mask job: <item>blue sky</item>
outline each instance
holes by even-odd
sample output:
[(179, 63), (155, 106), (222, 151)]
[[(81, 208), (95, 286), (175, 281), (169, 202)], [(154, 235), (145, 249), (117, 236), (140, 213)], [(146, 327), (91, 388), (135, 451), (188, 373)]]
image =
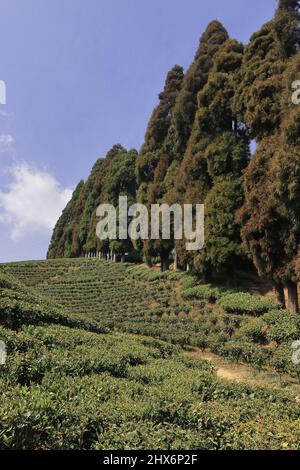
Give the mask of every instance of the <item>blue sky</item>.
[(113, 144), (120, 143), (126, 147), (140, 148), (149, 116), (157, 102), (157, 95), (162, 89), (167, 71), (177, 63), (187, 68), (193, 58), (201, 34), (210, 20), (219, 19), (229, 31), (230, 35), (245, 43), (262, 24), (272, 17), (277, 4), (276, 0), (102, 0), (0, 0), (0, 79), (6, 83), (6, 105), (0, 105), (0, 261), (44, 258), (51, 235), (51, 227), (70, 196), (72, 188), (82, 179), (87, 177), (95, 160), (106, 153)]

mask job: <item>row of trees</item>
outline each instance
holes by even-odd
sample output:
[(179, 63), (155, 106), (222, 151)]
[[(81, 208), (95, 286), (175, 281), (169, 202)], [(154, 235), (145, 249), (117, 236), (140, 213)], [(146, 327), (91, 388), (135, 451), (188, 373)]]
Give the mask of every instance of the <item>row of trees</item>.
[[(113, 147), (105, 159), (97, 161), (88, 180), (79, 184), (55, 228), (47, 257), (76, 257), (88, 252), (140, 253), (149, 265), (156, 256), (161, 259), (163, 269), (167, 269), (174, 253), (177, 266), (182, 269), (188, 267), (206, 279), (212, 278), (216, 273), (230, 274), (238, 267), (256, 268), (260, 275), (272, 281), (280, 300), (284, 302), (284, 287), (289, 291), (289, 310), (298, 311), (297, 283), (300, 277), (300, 157), (299, 153), (300, 127), (300, 109), (292, 103), (292, 83), (300, 77), (300, 55), (299, 0), (280, 0), (274, 18), (253, 35), (246, 47), (229, 37), (224, 27), (217, 20), (210, 23), (201, 38), (193, 63), (184, 75), (183, 68), (177, 65), (167, 74), (164, 90), (159, 94), (159, 103), (151, 116), (140, 153), (134, 150), (127, 151), (119, 145)], [(186, 252), (185, 241), (164, 240), (148, 241), (134, 245), (128, 241), (101, 242), (96, 236), (96, 207), (103, 202), (109, 202), (117, 206), (119, 195), (127, 195), (130, 202), (136, 201), (149, 206), (154, 203), (204, 203), (206, 215), (206, 247), (200, 252)], [(257, 146), (254, 156), (250, 155), (250, 141), (255, 141)]]
[(96, 227), (98, 220), (96, 216), (96, 209), (99, 205), (108, 203), (118, 208), (119, 195), (127, 195), (129, 204), (136, 202), (136, 186), (135, 169), (138, 152), (134, 149), (128, 151), (120, 145), (115, 145), (108, 153), (105, 159), (99, 159), (95, 164), (89, 177), (85, 183), (81, 181), (75, 190), (71, 200), (67, 205), (63, 212), (54, 229), (47, 256), (49, 258), (78, 257), (88, 253), (103, 253), (108, 254), (112, 251), (122, 254), (134, 251), (134, 247), (130, 241), (100, 241), (96, 235)]

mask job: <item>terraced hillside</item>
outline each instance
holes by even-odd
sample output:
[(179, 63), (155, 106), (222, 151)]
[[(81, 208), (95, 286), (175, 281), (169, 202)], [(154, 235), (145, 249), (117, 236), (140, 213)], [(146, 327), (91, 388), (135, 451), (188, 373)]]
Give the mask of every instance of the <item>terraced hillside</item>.
[(280, 374), (289, 373), (298, 380), (300, 372), (300, 368), (292, 363), (292, 342), (300, 339), (300, 318), (283, 310), (270, 299), (254, 296), (240, 291), (236, 288), (231, 290), (209, 285), (199, 285), (198, 279), (186, 273), (174, 272), (162, 273), (140, 266), (120, 264), (92, 259), (76, 259), (72, 260), (50, 260), (42, 262), (13, 263), (8, 265), (2, 265), (2, 270), (13, 275), (28, 286), (34, 287), (36, 291), (62, 306), (70, 313), (123, 332), (153, 337), (175, 344), (210, 350), (214, 353), (237, 362), (247, 362), (259, 370), (266, 367), (277, 370)]
[[(272, 362), (298, 333), (299, 325), (294, 318), (288, 318), (268, 300), (253, 298), (238, 292), (229, 292), (213, 286), (198, 286), (194, 278), (186, 274), (176, 273), (161, 274), (141, 267), (81, 259), (18, 263), (0, 266), (0, 338), (7, 346), (7, 361), (0, 368), (0, 423), (0, 448), (49, 449), (261, 449), (300, 448), (300, 409), (292, 391), (276, 391), (266, 387), (253, 387), (219, 380), (209, 362), (184, 356), (180, 346), (206, 347), (239, 360), (247, 360), (244, 347), (248, 346), (252, 362), (256, 356), (264, 358), (256, 366), (275, 367)], [(281, 318), (290, 325), (288, 332), (282, 323)]]

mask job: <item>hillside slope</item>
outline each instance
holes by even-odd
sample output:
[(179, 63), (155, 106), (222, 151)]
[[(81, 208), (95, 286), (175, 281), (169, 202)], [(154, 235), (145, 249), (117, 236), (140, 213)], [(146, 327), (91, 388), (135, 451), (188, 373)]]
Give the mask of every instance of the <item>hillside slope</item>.
[[(268, 388), (234, 384), (218, 379), (210, 364), (205, 361), (184, 357), (177, 346), (152, 338), (121, 333), (117, 329), (147, 334), (183, 343), (190, 337), (196, 338), (201, 324), (208, 323), (196, 317), (192, 318), (200, 300), (184, 301), (178, 280), (161, 280), (161, 274), (138, 267), (88, 260), (58, 260), (41, 262), (16, 263), (0, 266), (0, 339), (6, 343), (8, 354), (6, 364), (1, 367), (0, 448), (47, 449), (226, 449), (299, 448), (300, 436), (300, 410), (291, 392), (278, 392)], [(211, 312), (211, 327), (218, 324)], [(192, 283), (192, 278), (181, 279), (181, 283)], [(148, 276), (146, 291), (142, 278)], [(68, 310), (57, 304), (69, 305)], [(188, 305), (193, 309), (188, 317)], [(187, 309), (176, 314), (180, 307)], [(185, 296), (190, 294), (190, 290), (185, 289)], [(176, 330), (179, 336), (172, 337)]]
[(300, 339), (300, 318), (296, 315), (292, 315), (283, 310), (271, 299), (255, 296), (236, 289), (232, 290), (219, 286), (199, 284), (197, 277), (179, 271), (162, 273), (140, 266), (114, 263), (95, 259), (67, 259), (5, 265), (1, 268), (14, 275), (54, 302), (61, 304), (66, 311), (73, 315), (78, 315), (103, 326), (109, 326), (123, 332), (154, 337), (174, 344), (209, 349), (214, 353), (235, 361), (247, 362), (256, 368), (275, 368), (279, 373), (287, 372), (298, 378), (299, 368), (292, 363), (292, 342)]

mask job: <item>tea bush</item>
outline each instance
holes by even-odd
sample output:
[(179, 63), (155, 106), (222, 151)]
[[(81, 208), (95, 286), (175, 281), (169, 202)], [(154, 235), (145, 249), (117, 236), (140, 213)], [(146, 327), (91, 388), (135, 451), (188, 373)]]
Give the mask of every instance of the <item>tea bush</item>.
[(287, 341), (291, 341), (300, 339), (300, 319), (297, 315), (293, 315), (288, 312), (284, 310), (273, 310), (266, 314), (262, 318), (267, 326), (267, 337), (269, 341), (276, 341), (277, 343), (281, 343)]
[(208, 302), (213, 303), (217, 301), (222, 295), (222, 291), (218, 288), (210, 285), (198, 285), (198, 286), (186, 289), (182, 291), (182, 297), (185, 299), (191, 299), (204, 300)]
[(266, 299), (254, 296), (248, 293), (233, 293), (224, 295), (218, 300), (218, 304), (228, 313), (232, 313), (244, 315), (261, 315), (276, 307), (275, 303), (270, 299)]
[[(218, 379), (210, 363), (182, 355), (180, 346), (207, 348), (233, 362), (247, 362), (257, 368), (272, 367), (281, 374), (288, 373), (297, 377), (299, 367), (292, 364), (290, 342), (297, 334), (299, 326), (298, 318), (277, 310), (268, 301), (252, 296), (250, 301), (239, 293), (212, 286), (201, 286), (189, 273), (160, 273), (143, 267), (92, 260), (57, 260), (0, 265), (0, 339), (6, 342), (8, 355), (6, 364), (0, 367), (0, 449), (183, 449), (300, 449), (299, 430), (300, 411), (293, 394), (262, 387), (243, 385)], [(231, 306), (225, 309), (224, 298)]]
[(264, 344), (268, 341), (267, 340), (265, 325), (264, 321), (261, 319), (253, 319), (253, 320), (246, 323), (241, 327), (240, 332), (241, 335), (244, 336), (249, 339), (253, 342)]

